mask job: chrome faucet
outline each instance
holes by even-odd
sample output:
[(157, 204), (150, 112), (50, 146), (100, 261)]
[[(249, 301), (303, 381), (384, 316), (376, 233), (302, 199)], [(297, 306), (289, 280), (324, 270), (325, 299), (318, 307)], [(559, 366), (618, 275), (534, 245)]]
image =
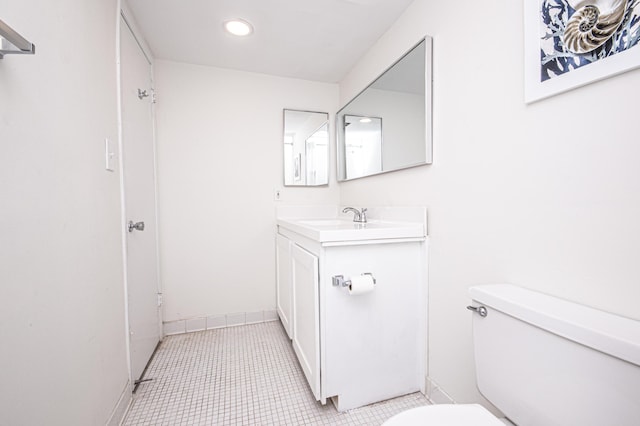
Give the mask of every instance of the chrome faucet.
[(354, 214), (353, 222), (360, 223), (367, 223), (367, 218), (366, 214), (367, 210), (366, 208), (362, 208), (361, 211), (360, 211), (355, 208), (351, 207), (347, 207), (342, 210), (343, 213), (351, 212), (355, 213)]

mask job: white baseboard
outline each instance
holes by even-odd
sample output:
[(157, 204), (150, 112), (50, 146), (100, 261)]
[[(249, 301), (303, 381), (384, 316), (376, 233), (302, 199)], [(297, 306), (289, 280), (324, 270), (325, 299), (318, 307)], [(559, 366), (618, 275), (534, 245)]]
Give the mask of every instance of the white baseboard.
[[(434, 381), (428, 377), (425, 380), (427, 391), (427, 399), (433, 404), (456, 404), (455, 400), (449, 395)], [(503, 423), (508, 426), (517, 426), (512, 423), (501, 413), (487, 401), (487, 403), (480, 403), (484, 406)]]
[(243, 325), (261, 323), (278, 320), (277, 310), (272, 310), (235, 313), (202, 317), (198, 317), (165, 322), (163, 324), (163, 336), (194, 332), (207, 330), (224, 328)]
[(428, 377), (426, 379), (426, 395), (428, 400), (433, 404), (455, 404), (455, 402), (451, 396), (449, 395), (434, 381)]
[(106, 425), (109, 426), (117, 426), (121, 425), (123, 421), (127, 411), (132, 401), (132, 391), (129, 380), (127, 380), (126, 384), (115, 407), (114, 408), (110, 417)]

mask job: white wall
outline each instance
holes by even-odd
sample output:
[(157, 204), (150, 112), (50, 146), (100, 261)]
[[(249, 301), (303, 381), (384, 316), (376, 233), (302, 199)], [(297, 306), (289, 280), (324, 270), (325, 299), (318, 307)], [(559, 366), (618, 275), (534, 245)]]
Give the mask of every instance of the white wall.
[(429, 375), (458, 402), (479, 401), (475, 385), (467, 289), (470, 285), (494, 282), (509, 282), (639, 320), (638, 302), (640, 298), (640, 176), (636, 102), (640, 95), (640, 69), (527, 106), (523, 100), (523, 1), (455, 2), (415, 1), (386, 35), (368, 53), (340, 85), (341, 106), (425, 34), (434, 36), (434, 160), (432, 165), (341, 184), (341, 205), (428, 205), (429, 211), (430, 254), (429, 295)]
[(0, 338), (0, 425), (105, 425), (128, 383), (127, 358), (125, 343), (124, 306), (119, 187), (119, 175), (104, 170), (104, 137), (117, 141), (116, 58), (117, 1), (88, 2), (79, 0), (25, 2), (0, 0), (1, 18), (37, 45), (36, 56), (7, 55), (0, 62)]
[[(163, 291), (165, 295), (164, 320), (169, 321), (204, 316), (275, 309), (275, 213), (274, 188), (282, 188), (283, 176), (283, 108), (332, 112), (337, 110), (337, 85), (310, 82), (166, 61), (156, 61), (157, 114), (161, 272)], [(331, 159), (333, 181), (329, 187), (303, 188), (283, 188), (281, 203), (337, 204), (339, 196), (335, 180), (335, 161)], [(329, 118), (333, 134), (333, 113)]]

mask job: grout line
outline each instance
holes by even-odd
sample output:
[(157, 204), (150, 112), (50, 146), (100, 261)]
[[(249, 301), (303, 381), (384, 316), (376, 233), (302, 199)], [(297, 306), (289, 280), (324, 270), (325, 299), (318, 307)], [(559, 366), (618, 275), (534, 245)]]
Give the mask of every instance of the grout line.
[(416, 393), (341, 413), (330, 403), (324, 406), (314, 399), (284, 329), (279, 320), (166, 336), (149, 364), (146, 376), (155, 380), (141, 383), (125, 418), (124, 426), (169, 425), (296, 425), (300, 424), (353, 426), (358, 425), (379, 425), (392, 416), (402, 411), (429, 403), (423, 394)]

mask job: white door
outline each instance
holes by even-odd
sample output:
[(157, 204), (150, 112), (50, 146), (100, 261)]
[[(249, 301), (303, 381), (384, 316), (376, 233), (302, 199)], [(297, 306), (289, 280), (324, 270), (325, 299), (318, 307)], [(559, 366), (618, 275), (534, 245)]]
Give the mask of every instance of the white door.
[(316, 400), (321, 400), (320, 387), (320, 351), (319, 328), (319, 315), (318, 258), (295, 244), (291, 244), (293, 292), (293, 347), (298, 359)]
[(155, 165), (153, 131), (151, 66), (124, 19), (121, 23), (121, 68), (122, 112), (122, 158), (125, 200), (125, 217), (127, 222), (138, 225), (134, 227), (128, 226), (126, 239), (127, 253), (128, 326), (130, 335), (130, 350), (131, 370), (133, 381), (140, 378), (160, 339), (160, 323), (156, 222)]

